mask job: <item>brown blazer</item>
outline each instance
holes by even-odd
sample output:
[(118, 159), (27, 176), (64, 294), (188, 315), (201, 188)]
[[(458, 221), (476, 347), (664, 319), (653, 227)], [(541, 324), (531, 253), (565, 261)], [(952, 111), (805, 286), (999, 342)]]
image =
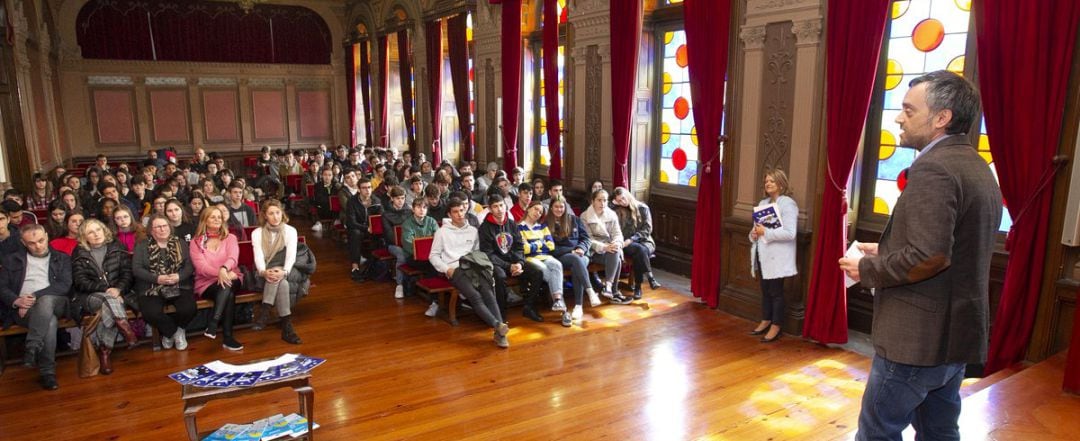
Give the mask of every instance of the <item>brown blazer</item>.
[(988, 338), (988, 299), (989, 269), (1002, 214), (1002, 194), (986, 162), (967, 141), (965, 136), (952, 136), (942, 140), (928, 152), (917, 158), (908, 171), (908, 185), (898, 200), (892, 216), (881, 237), (877, 256), (863, 258), (858, 266), (863, 287), (875, 288), (872, 338), (877, 354), (891, 361), (910, 365), (929, 366), (960, 362), (976, 364), (985, 362)]

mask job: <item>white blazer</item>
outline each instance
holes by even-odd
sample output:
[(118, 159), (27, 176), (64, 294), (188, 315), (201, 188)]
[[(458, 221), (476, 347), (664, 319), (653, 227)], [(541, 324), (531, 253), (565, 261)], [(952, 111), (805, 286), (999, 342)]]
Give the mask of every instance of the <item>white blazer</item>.
[[(765, 229), (765, 235), (755, 240), (751, 235), (750, 239), (753, 243), (751, 250), (751, 275), (757, 278), (757, 262), (760, 257), (760, 264), (761, 277), (766, 280), (783, 278), (797, 275), (796, 254), (796, 236), (798, 217), (798, 208), (796, 202), (788, 196), (780, 196), (776, 202), (779, 209), (783, 227), (778, 229)], [(765, 198), (758, 205), (764, 205), (770, 203), (770, 199)]]

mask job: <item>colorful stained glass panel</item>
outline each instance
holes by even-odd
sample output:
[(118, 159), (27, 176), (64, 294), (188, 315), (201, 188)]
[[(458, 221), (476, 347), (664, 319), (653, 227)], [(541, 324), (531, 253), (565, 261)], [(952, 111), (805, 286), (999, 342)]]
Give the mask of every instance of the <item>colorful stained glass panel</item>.
[(698, 158), (697, 138), (693, 118), (693, 104), (691, 96), (686, 56), (686, 45), (685, 30), (676, 30), (663, 33), (663, 73), (661, 89), (661, 133), (659, 182), (670, 184), (689, 186), (697, 186)]

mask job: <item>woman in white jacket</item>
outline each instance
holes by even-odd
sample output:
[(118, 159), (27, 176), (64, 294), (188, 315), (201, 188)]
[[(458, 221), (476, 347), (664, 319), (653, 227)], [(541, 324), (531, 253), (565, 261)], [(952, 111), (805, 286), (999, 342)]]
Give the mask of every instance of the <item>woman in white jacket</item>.
[(769, 228), (756, 222), (749, 235), (752, 244), (751, 251), (752, 274), (759, 272), (762, 294), (762, 320), (750, 335), (763, 335), (760, 342), (769, 343), (780, 338), (785, 310), (784, 295), (784, 280), (797, 274), (796, 259), (796, 230), (798, 218), (798, 208), (796, 202), (790, 196), (788, 178), (782, 170), (774, 169), (766, 172), (763, 186), (767, 196), (758, 205), (776, 204), (781, 223), (780, 228)]
[(629, 304), (632, 300), (623, 296), (617, 289), (617, 284), (623, 261), (623, 237), (618, 216), (608, 205), (608, 193), (602, 189), (592, 193), (589, 207), (585, 209), (580, 218), (587, 228), (591, 240), (590, 247), (592, 251), (591, 261), (605, 264), (605, 277), (602, 281), (602, 295), (617, 304)]
[(252, 232), (251, 239), (258, 282), (263, 285), (263, 299), (255, 308), (255, 323), (253, 329), (260, 330), (265, 328), (270, 308), (276, 308), (280, 320), (282, 340), (292, 344), (298, 344), (302, 342), (296, 333), (291, 323), (290, 286), (287, 277), (296, 261), (298, 236), (295, 228), (287, 224), (288, 219), (279, 200), (269, 198), (263, 205), (261, 211), (261, 226)]

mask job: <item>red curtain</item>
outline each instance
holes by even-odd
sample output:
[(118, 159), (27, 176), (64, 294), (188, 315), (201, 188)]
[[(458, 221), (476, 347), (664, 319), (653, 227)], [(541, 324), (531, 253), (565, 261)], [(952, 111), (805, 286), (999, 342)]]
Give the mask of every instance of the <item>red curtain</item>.
[(846, 218), (848, 210), (846, 195), (846, 188), (866, 121), (876, 75), (883, 35), (891, 0), (865, 0), (854, 2), (829, 2), (827, 19), (826, 102), (827, 170), (814, 254), (802, 337), (823, 343), (845, 343), (847, 339), (847, 310), (844, 277), (836, 262), (843, 256), (846, 246)]
[[(631, 130), (642, 22), (642, 9), (641, 0), (628, 0), (611, 3), (610, 33), (611, 37), (611, 49), (613, 136), (613, 185), (629, 188), (629, 179), (627, 165), (629, 155)], [(692, 7), (684, 3), (684, 12), (689, 19), (689, 10), (718, 14), (722, 4), (728, 4), (727, 0), (722, 0), (718, 2), (707, 1)], [(703, 27), (700, 31), (709, 32), (709, 36), (697, 35), (703, 49), (710, 50), (711, 46), (717, 45), (721, 37), (715, 34), (715, 28), (707, 30)], [(726, 68), (726, 54), (723, 60), (709, 60), (710, 63), (720, 62), (724, 70), (719, 71), (722, 79)], [(717, 121), (709, 124), (719, 127), (720, 110), (716, 110)], [(716, 107), (722, 107), (722, 92), (720, 100), (716, 102)], [(689, 41), (690, 24), (687, 18), (687, 32)], [(699, 72), (710, 68), (701, 65)], [(698, 125), (700, 136), (702, 126)], [(727, 16), (727, 7), (723, 13)], [(726, 42), (726, 34), (722, 39)], [(725, 42), (724, 55), (727, 48)], [(688, 50), (691, 45), (688, 40)]]
[(357, 44), (346, 45), (346, 91), (350, 137), (350, 145), (357, 145), (356, 115), (356, 58), (355, 53)]
[(471, 98), (469, 94), (469, 78), (467, 28), (467, 19), (468, 13), (461, 13), (449, 19), (447, 24), (448, 44), (450, 67), (455, 101), (458, 117), (462, 151), (462, 160), (474, 160), (471, 124)]
[(400, 79), (402, 103), (407, 137), (408, 148), (415, 158), (418, 152), (417, 151), (414, 128), (415, 122), (413, 109), (412, 70), (408, 31), (403, 29), (397, 33)]
[(199, 0), (180, 2), (161, 0), (91, 0), (81, 7), (76, 23), (77, 39), (84, 58), (105, 59), (209, 62), (315, 64), (329, 64), (332, 49), (329, 28), (318, 14), (304, 7), (262, 4), (245, 14), (236, 4)]
[(1080, 2), (1073, 0), (1050, 0), (1031, 2), (985, 0), (974, 7), (977, 29), (978, 69), (986, 126), (1002, 192), (1014, 221), (1006, 246), (1009, 256), (1002, 296), (994, 319), (985, 374), (989, 375), (1022, 359), (1032, 331), (1041, 284), (1041, 272), (1045, 259), (1053, 185), (1043, 185), (1056, 168), (1052, 163), (1061, 135), (1065, 102), (1080, 11)]
[[(687, 0), (684, 4), (684, 16), (689, 79), (694, 108), (692, 114), (698, 137), (700, 158), (716, 158), (719, 146), (723, 109), (728, 57), (728, 40), (730, 33), (730, 0)], [(691, 291), (714, 309), (718, 303), (720, 273), (722, 226), (723, 216), (721, 198), (722, 175), (720, 162), (709, 160), (699, 173), (694, 239), (696, 245), (692, 260)], [(616, 163), (621, 159), (622, 166), (616, 165), (615, 185), (627, 186), (626, 163), (628, 151), (634, 87), (634, 76), (630, 75), (624, 84), (613, 81), (613, 91), (616, 84), (621, 84), (625, 99), (614, 101), (613, 105), (621, 104), (624, 108), (614, 112), (617, 127), (624, 124), (624, 129), (615, 131)], [(612, 50), (613, 72), (616, 59), (614, 24), (613, 27)], [(637, 37), (626, 40), (626, 44), (638, 47)], [(612, 24), (616, 21), (613, 11)], [(640, 11), (640, 3), (635, 10)]]
[(371, 76), (369, 52), (370, 40), (365, 40), (360, 43), (360, 85), (364, 119), (364, 129), (366, 137), (365, 144), (370, 146), (377, 144), (372, 134), (370, 87)]
[(503, 152), (504, 168), (509, 175), (517, 165), (517, 148), (518, 128), (520, 121), (521, 78), (522, 62), (521, 17), (521, 0), (504, 0), (502, 4), (501, 19), (501, 56), (502, 78), (502, 128), (501, 132), (504, 144)]
[(377, 65), (379, 110), (380, 115), (379, 124), (379, 135), (378, 146), (389, 147), (388, 130), (388, 100), (389, 76), (389, 64), (388, 43), (387, 36), (384, 35), (377, 38), (378, 52), (378, 67)]
[(427, 68), (429, 73), (428, 83), (429, 99), (429, 109), (431, 113), (432, 131), (432, 163), (437, 165), (441, 163), (442, 159), (441, 133), (443, 61), (442, 32), (442, 19), (437, 19), (425, 23)]
[[(558, 64), (559, 28), (558, 6), (556, 0), (544, 0), (543, 9), (543, 62), (543, 69), (546, 116), (546, 132), (550, 156), (549, 179), (562, 179), (561, 166), (561, 127), (559, 113), (559, 97)], [(633, 3), (640, 0), (624, 2)], [(614, 6), (612, 12), (614, 17)]]

